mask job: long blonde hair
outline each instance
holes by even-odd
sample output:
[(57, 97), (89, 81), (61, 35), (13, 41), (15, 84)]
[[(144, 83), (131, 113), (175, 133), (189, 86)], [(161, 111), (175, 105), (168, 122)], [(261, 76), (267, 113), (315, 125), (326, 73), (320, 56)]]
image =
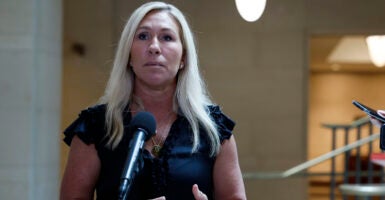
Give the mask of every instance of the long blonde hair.
[(100, 102), (107, 104), (106, 117), (106, 125), (109, 138), (107, 145), (114, 149), (118, 145), (122, 138), (124, 133), (123, 120), (123, 111), (133, 98), (133, 94), (134, 74), (128, 65), (130, 57), (129, 57), (134, 36), (137, 28), (144, 17), (151, 11), (164, 11), (173, 16), (180, 26), (180, 31), (184, 53), (184, 69), (179, 71), (177, 79), (177, 85), (174, 100), (174, 107), (178, 107), (184, 116), (186, 117), (192, 128), (193, 134), (193, 152), (196, 152), (199, 144), (199, 127), (202, 126), (209, 137), (211, 145), (211, 156), (215, 155), (219, 152), (220, 144), (217, 127), (215, 123), (211, 118), (207, 106), (212, 104), (205, 85), (198, 68), (198, 59), (193, 35), (186, 19), (180, 10), (172, 5), (161, 2), (149, 2), (141, 6), (134, 11), (125, 26), (119, 42), (109, 80), (105, 89), (105, 93)]

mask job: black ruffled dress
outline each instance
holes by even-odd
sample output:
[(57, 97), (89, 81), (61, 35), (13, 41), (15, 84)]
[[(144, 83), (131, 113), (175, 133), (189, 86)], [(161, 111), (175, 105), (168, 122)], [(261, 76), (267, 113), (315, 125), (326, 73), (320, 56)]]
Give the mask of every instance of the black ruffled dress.
[[(211, 199), (213, 199), (213, 169), (215, 158), (209, 156), (210, 148), (208, 140), (202, 129), (200, 136), (201, 143), (196, 153), (191, 154), (192, 146), (192, 132), (189, 123), (185, 117), (178, 115), (177, 119), (173, 123), (168, 136), (159, 154), (159, 158), (154, 158), (147, 150), (143, 150), (140, 159), (143, 167), (136, 176), (128, 197), (129, 200), (145, 200), (163, 196), (168, 200), (193, 200), (192, 189), (193, 184), (198, 184), (199, 188), (203, 192)], [(82, 111), (79, 116), (64, 132), (65, 136), (64, 140), (69, 146), (75, 134), (86, 144), (95, 144), (96, 149), (101, 163), (101, 169), (96, 187), (97, 200), (112, 200), (117, 199), (120, 182), (120, 177), (123, 169), (127, 154), (127, 150), (132, 133), (126, 132), (120, 144), (113, 150), (105, 146), (106, 142), (105, 115), (106, 105), (98, 105)], [(219, 131), (220, 142), (231, 137), (233, 128), (235, 124), (232, 120), (222, 113), (218, 106), (209, 106), (210, 115), (216, 123)], [(131, 112), (124, 112), (124, 124), (127, 128), (131, 119)]]

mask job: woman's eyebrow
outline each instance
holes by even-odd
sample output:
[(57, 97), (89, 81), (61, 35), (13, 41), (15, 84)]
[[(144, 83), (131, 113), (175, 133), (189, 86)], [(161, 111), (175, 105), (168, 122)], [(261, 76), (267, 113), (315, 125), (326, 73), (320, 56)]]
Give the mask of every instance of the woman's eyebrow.
[[(160, 31), (165, 32), (170, 32), (177, 33), (171, 28), (165, 27), (160, 29), (162, 30)], [(148, 26), (141, 26), (136, 30), (150, 30), (152, 29)]]

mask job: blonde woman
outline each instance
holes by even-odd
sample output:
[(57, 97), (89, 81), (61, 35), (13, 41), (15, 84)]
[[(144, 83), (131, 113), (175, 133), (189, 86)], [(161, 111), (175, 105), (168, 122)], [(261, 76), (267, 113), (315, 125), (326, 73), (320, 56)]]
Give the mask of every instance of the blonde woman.
[(175, 6), (161, 2), (149, 2), (136, 9), (129, 19), (122, 33), (108, 84), (99, 104), (82, 111), (78, 118), (66, 129), (64, 141), (70, 146), (69, 156), (61, 187), (61, 199), (92, 199), (95, 192), (97, 199), (117, 199), (120, 179), (127, 153), (127, 148), (133, 133), (128, 130), (131, 118), (141, 111), (151, 112), (156, 120), (156, 134), (146, 142), (140, 157), (141, 166), (128, 195), (129, 200), (156, 199), (178, 200), (185, 199), (205, 200), (210, 199), (246, 199), (244, 186), (238, 161), (236, 145), (232, 132), (234, 124), (209, 98), (198, 68), (198, 61), (192, 32), (183, 14)]

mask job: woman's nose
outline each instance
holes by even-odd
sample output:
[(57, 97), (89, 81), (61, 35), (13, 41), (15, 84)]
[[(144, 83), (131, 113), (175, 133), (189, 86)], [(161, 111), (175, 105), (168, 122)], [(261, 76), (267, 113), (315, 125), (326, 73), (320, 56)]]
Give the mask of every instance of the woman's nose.
[(153, 39), (150, 44), (148, 50), (149, 54), (160, 54), (161, 52), (159, 44), (159, 41), (157, 39)]

